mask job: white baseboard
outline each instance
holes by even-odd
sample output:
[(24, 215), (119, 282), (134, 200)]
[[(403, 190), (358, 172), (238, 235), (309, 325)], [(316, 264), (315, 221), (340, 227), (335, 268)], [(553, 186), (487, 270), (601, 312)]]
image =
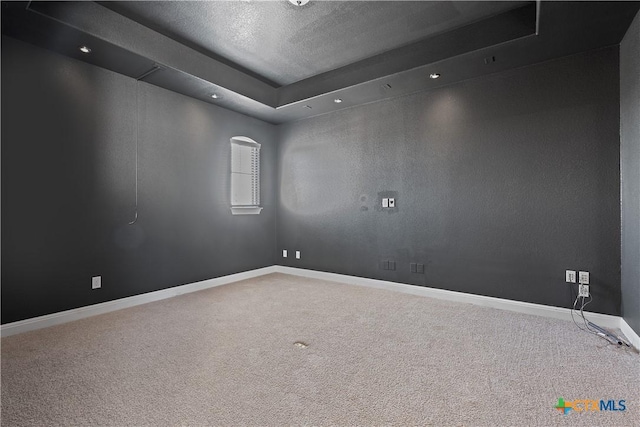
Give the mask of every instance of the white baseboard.
[[(293, 275), (312, 278), (389, 290), (451, 301), (467, 303), (487, 307), (571, 321), (571, 309), (549, 306), (465, 293), (439, 289), (366, 278), (282, 266), (276, 266), (277, 272)], [(621, 317), (589, 312), (585, 312), (591, 321), (601, 326), (609, 328), (621, 328)], [(628, 330), (632, 330), (627, 324)], [(625, 333), (627, 337), (631, 338)]]
[(640, 350), (640, 337), (630, 326), (624, 319), (625, 318), (620, 318), (620, 329), (625, 336), (635, 348)]
[[(10, 323), (1, 326), (0, 331), (3, 337), (64, 323), (172, 297), (273, 273), (279, 273), (388, 290), (457, 302), (468, 303), (481, 306), (571, 321), (571, 309), (543, 305), (439, 289), (404, 284), (393, 282), (283, 266), (271, 266), (258, 269), (202, 281), (116, 300)], [(621, 317), (597, 313), (587, 312), (589, 319), (603, 327), (620, 329), (636, 348), (640, 350), (640, 337)]]
[(65, 323), (134, 306), (169, 298), (180, 295), (227, 284), (276, 272), (276, 268), (272, 266), (243, 272), (183, 285), (161, 290), (78, 308), (1, 325), (0, 334), (3, 337)]

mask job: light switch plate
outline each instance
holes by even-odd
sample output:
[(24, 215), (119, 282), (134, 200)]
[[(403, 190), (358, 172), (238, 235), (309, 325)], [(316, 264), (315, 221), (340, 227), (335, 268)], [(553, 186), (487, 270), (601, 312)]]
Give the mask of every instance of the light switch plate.
[(387, 198), (383, 198), (382, 201), (382, 206), (383, 208), (387, 208), (389, 205), (389, 199)]
[(300, 259), (301, 257), (301, 253), (300, 251), (296, 251), (295, 255), (296, 257), (296, 259)]
[(288, 254), (288, 253), (286, 249), (282, 251), (282, 254), (283, 258), (287, 258)]

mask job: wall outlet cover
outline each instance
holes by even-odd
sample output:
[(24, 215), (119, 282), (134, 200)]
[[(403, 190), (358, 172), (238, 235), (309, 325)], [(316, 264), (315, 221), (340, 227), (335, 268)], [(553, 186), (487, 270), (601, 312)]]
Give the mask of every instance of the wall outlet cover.
[(388, 201), (388, 207), (390, 208), (394, 208), (395, 206), (395, 198), (389, 198)]
[(412, 273), (416, 273), (417, 271), (417, 264), (415, 263), (410, 263), (410, 272)]
[(417, 273), (422, 274), (424, 274), (424, 264), (419, 264), (421, 263), (417, 264)]
[(92, 289), (97, 289), (101, 288), (101, 276), (96, 276), (92, 277)]
[(286, 249), (282, 251), (282, 254), (283, 258), (287, 258), (288, 254), (288, 253)]
[(589, 297), (589, 287), (588, 285), (580, 284), (579, 287), (579, 297)]
[(584, 284), (586, 285), (590, 283), (589, 272), (585, 271), (580, 271), (579, 274), (579, 282), (580, 284)]
[(576, 271), (572, 270), (566, 270), (566, 282), (569, 283), (576, 283)]
[(300, 251), (296, 251), (295, 255), (296, 257), (296, 259), (301, 259), (301, 253)]

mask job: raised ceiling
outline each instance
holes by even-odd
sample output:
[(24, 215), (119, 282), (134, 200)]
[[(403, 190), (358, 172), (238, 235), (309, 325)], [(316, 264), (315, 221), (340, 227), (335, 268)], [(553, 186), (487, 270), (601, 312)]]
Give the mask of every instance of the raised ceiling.
[(105, 2), (101, 4), (156, 31), (219, 60), (224, 60), (262, 79), (275, 87), (284, 86), (377, 55), (521, 6), (527, 2), (382, 1), (373, 2), (355, 1), (313, 1), (300, 8), (285, 0), (279, 1), (143, 2)]
[[(273, 123), (282, 123), (379, 100), (432, 89), (460, 81), (593, 49), (619, 44), (640, 6), (640, 2), (409, 2), (353, 1), (327, 2), (315, 0), (300, 8), (284, 0), (265, 2), (240, 0), (207, 2), (2, 2), (2, 33), (137, 79)], [(78, 52), (79, 45), (91, 46), (90, 55)], [(428, 78), (432, 72), (442, 76), (436, 80)], [(337, 98), (344, 100), (339, 104), (332, 102)]]

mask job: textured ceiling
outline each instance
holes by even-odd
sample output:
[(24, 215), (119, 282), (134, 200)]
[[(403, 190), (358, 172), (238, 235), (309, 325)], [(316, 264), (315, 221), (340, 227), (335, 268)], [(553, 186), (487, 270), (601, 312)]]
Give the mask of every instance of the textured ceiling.
[(275, 87), (287, 85), (379, 54), (514, 8), (526, 2), (484, 2), (378, 1), (372, 2), (312, 1), (303, 7), (294, 6), (286, 0), (272, 1), (138, 2), (105, 2), (101, 4), (160, 33), (257, 77)]
[[(244, 1), (189, 3), (182, 2), (124, 3), (2, 1), (2, 33), (56, 52), (169, 90), (273, 123), (283, 123), (421, 91), (427, 91), (459, 82), (619, 43), (640, 7), (640, 2), (555, 2), (379, 2), (375, 1), (325, 2), (314, 0), (307, 7), (299, 8), (283, 0), (268, 2)], [(88, 56), (80, 52), (78, 46), (89, 46), (93, 49)], [(440, 73), (440, 79), (430, 79), (430, 73)]]

